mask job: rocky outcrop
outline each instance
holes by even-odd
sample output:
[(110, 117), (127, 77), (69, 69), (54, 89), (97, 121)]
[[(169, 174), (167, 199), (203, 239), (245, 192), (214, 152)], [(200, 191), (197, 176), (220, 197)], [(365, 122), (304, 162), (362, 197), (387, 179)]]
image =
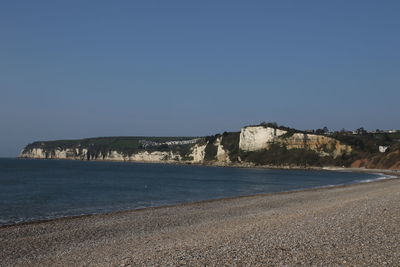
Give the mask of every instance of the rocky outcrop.
[(344, 154), (348, 154), (352, 152), (352, 148), (350, 146), (342, 144), (342, 143), (335, 139), (330, 137), (320, 135), (301, 133), (295, 133), (291, 136), (286, 138), (281, 138), (277, 141), (285, 145), (289, 149), (308, 149), (316, 152), (324, 156), (332, 156), (335, 158)]
[(398, 149), (395, 148), (390, 151), (385, 152), (381, 152), (378, 154), (369, 158), (365, 158), (356, 160), (351, 164), (351, 167), (356, 168), (379, 169), (381, 169), (400, 170), (400, 148)]
[(257, 126), (251, 126), (242, 128), (240, 136), (239, 148), (243, 151), (249, 152), (253, 151), (257, 151), (265, 149), (269, 149), (272, 144), (279, 144), (286, 147), (288, 149), (306, 149), (314, 151), (324, 156), (332, 156), (335, 158), (344, 154), (351, 153), (352, 149), (350, 146), (344, 144), (333, 138), (321, 135), (302, 133), (291, 133), (285, 130), (271, 127)]
[(239, 148), (243, 151), (255, 151), (265, 149), (267, 149), (272, 142), (278, 137), (287, 133), (287, 131), (281, 130), (276, 128), (260, 126), (248, 126), (250, 127), (245, 127), (241, 129), (240, 135)]
[(205, 154), (205, 149), (207, 145), (207, 143), (203, 143), (205, 144), (196, 144), (192, 147), (190, 155), (192, 163), (202, 163), (204, 162)]
[(45, 159), (47, 158), (45, 150), (41, 148), (33, 148), (31, 149), (24, 149), (24, 151), (20, 152), (22, 153), (17, 156), (20, 158), (32, 158), (41, 159)]
[(229, 152), (225, 150), (221, 142), (222, 142), (223, 136), (219, 136), (221, 137), (218, 137), (214, 143), (214, 144), (217, 148), (216, 161), (220, 163), (227, 164), (231, 163), (229, 156)]

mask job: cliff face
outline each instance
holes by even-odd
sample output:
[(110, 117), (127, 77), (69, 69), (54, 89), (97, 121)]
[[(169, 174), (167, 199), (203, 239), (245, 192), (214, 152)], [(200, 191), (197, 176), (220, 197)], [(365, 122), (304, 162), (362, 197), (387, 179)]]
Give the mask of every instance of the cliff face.
[(382, 152), (371, 157), (359, 159), (355, 161), (351, 164), (351, 167), (358, 168), (379, 169), (383, 169), (400, 170), (400, 145), (394, 145), (394, 146), (390, 148), (386, 151)]
[(264, 149), (268, 149), (270, 143), (274, 142), (276, 138), (282, 135), (287, 133), (287, 131), (269, 127), (257, 126), (253, 126), (251, 127), (245, 127), (241, 129), (240, 135), (239, 148), (244, 151), (255, 151)]
[(270, 148), (272, 144), (279, 144), (286, 147), (288, 149), (306, 149), (314, 151), (323, 156), (332, 156), (335, 158), (342, 155), (351, 153), (352, 149), (351, 146), (345, 145), (333, 138), (325, 136), (312, 134), (300, 133), (289, 133), (288, 131), (270, 127), (256, 126), (242, 128), (240, 135), (240, 141), (239, 146), (242, 151), (257, 151)]
[(207, 143), (203, 144), (195, 144), (192, 148), (191, 150), (192, 162), (197, 163), (203, 163), (205, 156), (205, 149), (207, 145)]
[[(299, 165), (303, 164), (302, 158), (311, 158), (306, 160), (306, 164), (322, 164), (317, 158), (330, 158), (334, 159), (352, 153), (352, 147), (344, 144), (333, 138), (325, 136), (298, 132), (293, 132), (283, 129), (261, 126), (250, 126), (242, 128), (240, 132), (231, 132), (203, 138), (147, 138), (135, 137), (107, 138), (38, 142), (28, 145), (18, 157), (25, 158), (54, 159), (117, 161), (164, 162), (207, 163), (220, 165), (239, 164), (254, 164)], [(286, 161), (287, 156), (297, 155), (292, 159)], [(279, 158), (279, 161), (274, 160)]]
[(318, 135), (312, 134), (296, 133), (291, 136), (287, 138), (277, 141), (285, 144), (288, 149), (308, 149), (316, 152), (324, 156), (332, 156), (335, 158), (342, 155), (351, 153), (352, 151), (351, 146), (345, 145), (340, 142), (339, 141), (329, 137)]
[(88, 160), (111, 161), (127, 161), (150, 162), (162, 162), (164, 161), (169, 162), (178, 161), (182, 161), (182, 157), (179, 153), (175, 153), (172, 151), (140, 151), (136, 153), (129, 155), (123, 153), (119, 151), (113, 150), (109, 151), (106, 153), (99, 152), (98, 154), (90, 153), (89, 149), (76, 149), (68, 148), (64, 149), (60, 148), (56, 148), (55, 150), (48, 150), (41, 148), (33, 148), (31, 149), (25, 150), (18, 156), (21, 158), (53, 159), (81, 160)]

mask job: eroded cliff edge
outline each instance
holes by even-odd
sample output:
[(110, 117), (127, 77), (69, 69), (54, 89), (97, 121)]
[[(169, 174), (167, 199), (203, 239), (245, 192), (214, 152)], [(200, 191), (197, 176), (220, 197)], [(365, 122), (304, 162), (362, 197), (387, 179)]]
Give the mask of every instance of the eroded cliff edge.
[(212, 164), (225, 166), (234, 165), (240, 166), (263, 165), (284, 167), (337, 166), (350, 166), (358, 163), (360, 167), (378, 168), (390, 168), (395, 169), (400, 168), (400, 151), (395, 143), (385, 154), (365, 151), (357, 146), (357, 142), (347, 137), (308, 133), (285, 127), (275, 127), (268, 125), (244, 126), (240, 132), (227, 132), (213, 136), (192, 138), (188, 137), (115, 137), (93, 138), (78, 140), (66, 140), (35, 142), (26, 146), (18, 157), (22, 158), (56, 159), (113, 161), (152, 162), (181, 163)]

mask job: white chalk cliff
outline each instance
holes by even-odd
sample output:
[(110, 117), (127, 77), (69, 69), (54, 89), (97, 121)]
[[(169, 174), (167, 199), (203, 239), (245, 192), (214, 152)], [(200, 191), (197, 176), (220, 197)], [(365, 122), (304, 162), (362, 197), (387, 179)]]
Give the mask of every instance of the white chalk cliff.
[(258, 126), (248, 126), (250, 127), (245, 127), (241, 129), (240, 135), (239, 148), (244, 151), (255, 151), (269, 148), (269, 144), (276, 138), (288, 132), (286, 131), (270, 127)]

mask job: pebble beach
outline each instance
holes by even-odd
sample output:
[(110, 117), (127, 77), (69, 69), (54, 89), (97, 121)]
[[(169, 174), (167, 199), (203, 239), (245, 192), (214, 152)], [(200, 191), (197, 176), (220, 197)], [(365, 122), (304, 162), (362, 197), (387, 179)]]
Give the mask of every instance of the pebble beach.
[(107, 214), (75, 217), (32, 223), (0, 227), (0, 266), (294, 266), (298, 265), (317, 266), (400, 266), (400, 179), (395, 178), (366, 183), (290, 192), (232, 198)]

